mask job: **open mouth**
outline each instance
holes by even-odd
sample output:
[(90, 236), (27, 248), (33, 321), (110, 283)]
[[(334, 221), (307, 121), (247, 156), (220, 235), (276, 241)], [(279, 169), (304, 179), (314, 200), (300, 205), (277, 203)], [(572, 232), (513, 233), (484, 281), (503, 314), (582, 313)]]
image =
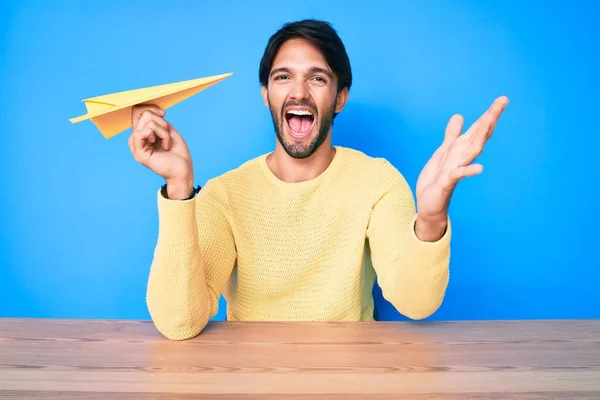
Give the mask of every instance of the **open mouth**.
[(290, 109), (285, 113), (285, 117), (289, 129), (291, 134), (294, 138), (301, 139), (307, 137), (311, 131), (314, 123), (314, 115), (311, 110), (303, 109)]

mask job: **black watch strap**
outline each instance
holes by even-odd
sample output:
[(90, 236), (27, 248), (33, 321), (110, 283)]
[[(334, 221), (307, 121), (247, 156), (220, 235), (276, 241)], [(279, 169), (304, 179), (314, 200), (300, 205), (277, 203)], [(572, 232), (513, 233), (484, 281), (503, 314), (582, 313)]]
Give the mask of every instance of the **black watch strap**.
[[(190, 200), (194, 198), (197, 193), (201, 190), (201, 185), (200, 187), (199, 185), (194, 188), (193, 188), (191, 193), (189, 197), (181, 200)], [(161, 188), (161, 194), (165, 199), (169, 199), (167, 192), (167, 184), (164, 184)]]

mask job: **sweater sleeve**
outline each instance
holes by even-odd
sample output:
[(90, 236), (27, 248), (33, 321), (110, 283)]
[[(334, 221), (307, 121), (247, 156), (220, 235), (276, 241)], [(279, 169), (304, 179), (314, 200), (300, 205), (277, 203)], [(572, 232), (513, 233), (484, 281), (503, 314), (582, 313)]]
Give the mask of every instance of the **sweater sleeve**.
[(397, 169), (386, 160), (383, 160), (378, 182), (377, 198), (372, 209), (367, 232), (367, 236), (371, 254), (371, 258), (383, 296), (402, 314), (412, 319), (423, 319), (433, 314), (440, 306), (444, 298), (449, 279), (449, 268), (451, 227), (449, 218), (445, 234), (435, 242), (422, 241), (417, 237), (414, 229), (417, 216), (413, 194), (405, 179)]
[(159, 229), (157, 242), (149, 274), (146, 299), (149, 312), (156, 327), (165, 337), (174, 340), (185, 340), (198, 335), (217, 312), (219, 298), (231, 274), (235, 263), (236, 253), (226, 191), (220, 182), (210, 179), (202, 190), (191, 200), (167, 200), (158, 192)]

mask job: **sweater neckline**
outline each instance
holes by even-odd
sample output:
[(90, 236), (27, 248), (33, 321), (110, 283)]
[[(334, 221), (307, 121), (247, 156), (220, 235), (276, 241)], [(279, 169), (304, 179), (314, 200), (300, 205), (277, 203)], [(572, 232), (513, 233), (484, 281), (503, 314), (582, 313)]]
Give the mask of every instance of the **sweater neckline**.
[(269, 167), (267, 161), (267, 157), (270, 153), (263, 154), (260, 158), (260, 166), (268, 180), (279, 187), (287, 189), (301, 189), (316, 185), (332, 174), (334, 174), (341, 162), (343, 150), (342, 146), (333, 146), (336, 150), (333, 159), (322, 173), (311, 179), (299, 182), (286, 182), (277, 177)]

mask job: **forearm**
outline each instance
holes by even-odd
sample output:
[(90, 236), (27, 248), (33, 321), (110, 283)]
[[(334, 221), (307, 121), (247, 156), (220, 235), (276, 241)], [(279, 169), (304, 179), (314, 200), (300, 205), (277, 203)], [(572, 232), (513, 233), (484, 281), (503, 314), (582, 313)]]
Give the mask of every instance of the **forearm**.
[(396, 308), (399, 312), (412, 319), (423, 319), (433, 314), (440, 306), (444, 299), (449, 280), (449, 270), (450, 248), (449, 244), (450, 226), (446, 226), (444, 234), (435, 241), (425, 241), (419, 238), (416, 233), (416, 222), (409, 227), (413, 231), (408, 233), (402, 252), (403, 256), (395, 260), (391, 266), (391, 272), (385, 283), (384, 295)]
[(381, 194), (372, 210), (367, 233), (373, 262), (384, 297), (401, 313), (413, 319), (420, 319), (428, 317), (436, 311), (442, 303), (449, 280), (449, 266), (451, 227), (449, 218), (445, 213), (443, 222), (440, 218), (432, 218), (432, 214), (417, 214), (413, 196), (409, 185), (402, 175), (388, 162), (383, 162), (380, 178), (380, 190)]
[(157, 329), (166, 337), (173, 340), (183, 340), (196, 336), (204, 329), (210, 317), (212, 307), (202, 265), (197, 247), (169, 246), (165, 243), (159, 243), (155, 255), (149, 275), (147, 291), (147, 304), (149, 312)]
[(422, 265), (418, 264), (414, 264), (414, 266), (405, 265), (403, 269), (398, 269), (397, 278), (393, 281), (395, 284), (388, 292), (390, 301), (400, 313), (412, 319), (417, 320), (427, 318), (436, 312), (443, 302), (449, 279), (449, 271), (446, 267), (424, 269)]
[(195, 207), (194, 200), (188, 201), (164, 200), (159, 193), (159, 233), (149, 276), (147, 290), (147, 306), (156, 328), (169, 339), (181, 340), (198, 335), (208, 322), (213, 308), (208, 289), (198, 237), (198, 229), (195, 219)]

